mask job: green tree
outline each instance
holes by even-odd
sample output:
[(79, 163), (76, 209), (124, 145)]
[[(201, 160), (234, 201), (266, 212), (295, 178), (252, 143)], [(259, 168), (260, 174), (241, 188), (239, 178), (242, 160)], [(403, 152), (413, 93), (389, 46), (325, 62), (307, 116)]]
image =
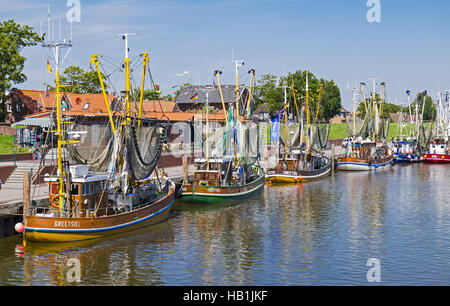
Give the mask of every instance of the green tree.
[(254, 93), (254, 97), (255, 101), (254, 110), (260, 106), (264, 103), (268, 103), (270, 112), (272, 113), (282, 108), (284, 99), (283, 94), (283, 90), (279, 86), (276, 75), (267, 74), (263, 74), (257, 82), (257, 86), (255, 86)]
[(421, 114), (424, 103), (424, 96), (425, 98), (425, 107), (423, 110), (423, 120), (426, 121), (432, 121), (436, 119), (437, 109), (436, 111), (436, 106), (433, 102), (432, 98), (424, 91), (419, 93), (411, 106), (412, 112), (415, 110), (415, 105), (418, 104), (419, 114)]
[(283, 86), (290, 86), (287, 90), (287, 99), (293, 113), (296, 114), (291, 86), (294, 86), (297, 104), (299, 108), (299, 113), (302, 106), (306, 106), (306, 81), (308, 78), (308, 103), (311, 123), (315, 119), (317, 108), (317, 103), (319, 99), (320, 84), (323, 84), (322, 99), (319, 107), (318, 120), (323, 120), (327, 121), (340, 112), (342, 107), (341, 100), (340, 91), (336, 84), (331, 80), (317, 79), (312, 72), (298, 70), (283, 77), (278, 81), (276, 76), (268, 74), (262, 75), (255, 90), (255, 108), (264, 103), (268, 103), (270, 111), (273, 112), (282, 108), (284, 104), (284, 91)]
[[(23, 25), (17, 24), (13, 19), (1, 22), (0, 23), (0, 100), (4, 99), (5, 92), (14, 84), (19, 84), (24, 82), (28, 79), (23, 72), (24, 64), (26, 60), (20, 53), (24, 47), (34, 46), (43, 41), (43, 38), (33, 31), (33, 28), (27, 25)], [(3, 121), (5, 113), (4, 103), (1, 104), (0, 117)]]
[[(65, 86), (60, 87), (60, 92), (71, 92), (79, 94), (91, 94), (102, 93), (102, 89), (98, 77), (98, 73), (95, 71), (86, 71), (82, 68), (77, 66), (68, 66), (60, 76), (60, 84)], [(102, 73), (101, 73), (105, 89), (107, 92), (108, 87), (106, 83), (106, 76)], [(57, 88), (50, 85), (49, 90), (53, 91)]]

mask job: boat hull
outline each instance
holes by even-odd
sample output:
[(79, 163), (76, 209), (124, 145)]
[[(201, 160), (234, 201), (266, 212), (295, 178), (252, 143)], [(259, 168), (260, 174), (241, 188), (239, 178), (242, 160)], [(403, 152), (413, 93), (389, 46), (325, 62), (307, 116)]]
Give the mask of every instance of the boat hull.
[(448, 154), (426, 154), (423, 159), (425, 163), (450, 163), (450, 155)]
[(396, 154), (393, 160), (394, 160), (394, 163), (413, 163), (420, 162), (423, 160), (422, 156), (418, 155), (400, 154)]
[(182, 185), (181, 201), (187, 203), (207, 204), (216, 203), (221, 203), (240, 200), (246, 198), (251, 197), (263, 191), (264, 187), (265, 179), (264, 175), (254, 181), (244, 186), (211, 186), (189, 185)]
[(351, 157), (344, 157), (338, 158), (337, 169), (341, 171), (372, 171), (386, 169), (390, 167), (393, 163), (393, 156), (385, 158), (377, 162), (372, 162), (367, 159), (363, 159)]
[(297, 183), (314, 180), (320, 179), (328, 175), (331, 169), (331, 164), (329, 164), (325, 167), (317, 170), (309, 171), (287, 171), (279, 169), (273, 169), (268, 171), (266, 176), (266, 180), (273, 183)]
[(138, 229), (156, 224), (164, 221), (168, 219), (170, 211), (175, 199), (175, 186), (173, 183), (167, 195), (144, 207), (130, 212), (109, 216), (82, 218), (66, 218), (39, 216), (28, 216), (26, 221), (25, 234), (26, 239), (35, 242), (69, 242), (96, 239)]

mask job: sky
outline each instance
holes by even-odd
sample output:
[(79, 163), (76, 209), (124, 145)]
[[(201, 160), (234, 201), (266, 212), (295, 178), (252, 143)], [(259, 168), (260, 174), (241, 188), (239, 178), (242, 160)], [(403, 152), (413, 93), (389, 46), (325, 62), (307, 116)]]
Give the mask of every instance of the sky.
[[(448, 35), (450, 28), (450, 0), (379, 0), (381, 21), (370, 23), (366, 17), (370, 9), (366, 0), (183, 0), (80, 0), (80, 22), (72, 22), (73, 46), (62, 67), (76, 65), (88, 70), (91, 54), (98, 53), (104, 55), (106, 72), (112, 72), (114, 63), (118, 63), (124, 58), (124, 44), (122, 38), (113, 34), (128, 32), (139, 34), (129, 38), (130, 59), (143, 52), (149, 52), (152, 77), (165, 94), (173, 94), (175, 86), (188, 82), (196, 84), (213, 83), (213, 70), (222, 70), (221, 84), (233, 84), (235, 69), (232, 59), (244, 60), (245, 64), (239, 73), (241, 83), (250, 84), (248, 70), (254, 68), (258, 79), (262, 74), (284, 75), (299, 70), (309, 70), (319, 78), (332, 79), (340, 87), (343, 106), (352, 111), (352, 88), (364, 81), (368, 86), (367, 91), (372, 89), (370, 78), (377, 77), (377, 84), (385, 82), (389, 102), (406, 105), (406, 92), (409, 88), (413, 97), (420, 91), (426, 90), (436, 99), (437, 91), (450, 89), (450, 42)], [(0, 0), (0, 21), (13, 18), (16, 22), (34, 27), (36, 32), (47, 32), (47, 10), (50, 5), (54, 35), (59, 38), (59, 20), (61, 20), (62, 37), (70, 37), (70, 26), (66, 16), (74, 0)], [(27, 59), (24, 70), (28, 78), (27, 82), (14, 86), (25, 89), (44, 89), (43, 83), (52, 81), (54, 77), (46, 69), (46, 54), (43, 48), (37, 46), (24, 49), (22, 53)], [(115, 72), (111, 77), (116, 89), (123, 88), (123, 76)]]

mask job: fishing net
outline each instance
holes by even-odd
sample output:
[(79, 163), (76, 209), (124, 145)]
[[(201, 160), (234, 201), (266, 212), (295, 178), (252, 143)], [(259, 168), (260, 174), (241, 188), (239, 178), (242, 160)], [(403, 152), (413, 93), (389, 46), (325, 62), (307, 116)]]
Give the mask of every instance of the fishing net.
[(380, 119), (379, 123), (378, 124), (378, 130), (377, 135), (378, 139), (385, 140), (387, 139), (389, 130), (389, 120), (387, 119)]
[(78, 163), (83, 164), (88, 164), (91, 171), (106, 171), (109, 162), (111, 158), (113, 141), (111, 128), (107, 125), (101, 124), (74, 123), (70, 129), (74, 136), (79, 132), (80, 139), (78, 143), (71, 145), (67, 145), (66, 148), (73, 160)]
[(321, 151), (326, 149), (331, 125), (327, 123), (321, 123), (323, 124), (319, 124), (312, 126), (311, 141), (311, 147), (317, 151)]
[(131, 125), (127, 128), (126, 139), (127, 149), (126, 151), (129, 174), (132, 180), (143, 180), (149, 177), (156, 167), (161, 154), (162, 146), (162, 135), (157, 125), (146, 123), (142, 123), (141, 126)]
[(280, 145), (283, 146), (287, 146), (289, 152), (295, 148), (298, 148), (300, 145), (300, 124), (296, 123), (288, 123), (287, 130), (287, 144), (285, 144), (286, 137), (285, 134), (286, 131), (284, 123), (280, 124)]
[(426, 151), (429, 144), (433, 136), (432, 125), (430, 124), (421, 124), (419, 127), (418, 135), (417, 137), (418, 145), (420, 149), (422, 152)]

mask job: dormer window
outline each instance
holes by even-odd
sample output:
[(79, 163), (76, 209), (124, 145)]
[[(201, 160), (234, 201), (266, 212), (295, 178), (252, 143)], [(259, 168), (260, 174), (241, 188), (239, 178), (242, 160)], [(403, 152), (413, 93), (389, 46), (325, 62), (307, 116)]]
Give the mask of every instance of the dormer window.
[(12, 105), (11, 104), (7, 104), (6, 106), (7, 112), (12, 112)]
[(88, 102), (84, 105), (83, 110), (88, 110), (90, 106), (90, 102)]
[(21, 105), (20, 104), (16, 104), (16, 112), (21, 112)]

